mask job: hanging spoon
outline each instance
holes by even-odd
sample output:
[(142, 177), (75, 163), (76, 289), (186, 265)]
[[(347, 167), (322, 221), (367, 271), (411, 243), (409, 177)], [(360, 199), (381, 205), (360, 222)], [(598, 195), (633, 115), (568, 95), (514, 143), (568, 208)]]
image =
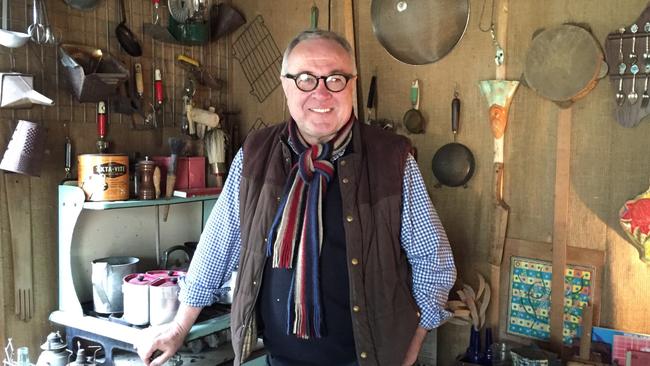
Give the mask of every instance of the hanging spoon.
[(626, 96), (623, 92), (622, 86), (623, 82), (623, 77), (621, 76), (619, 80), (619, 87), (617, 92), (615, 96), (616, 101), (617, 105), (621, 106), (625, 103), (626, 97)]
[(633, 75), (632, 87), (630, 92), (627, 97), (630, 104), (634, 105), (638, 99), (638, 95), (636, 91), (635, 86), (636, 74), (638, 73), (639, 69), (638, 64), (634, 64), (630, 67), (630, 71)]
[(638, 26), (637, 24), (633, 24), (630, 28), (631, 33), (633, 34), (632, 41), (632, 48), (631, 52), (629, 56), (631, 63), (636, 63), (637, 61), (636, 48), (636, 34), (638, 30)]
[[(627, 68), (626, 64), (621, 60), (623, 60), (622, 47), (622, 35), (621, 40), (619, 53), (619, 58), (621, 61), (618, 66), (618, 72), (620, 76), (619, 83), (619, 87), (617, 92), (615, 96), (616, 101), (619, 106), (621, 106), (625, 103), (626, 95), (623, 91), (623, 76)], [(619, 30), (621, 34), (624, 33), (625, 29), (621, 27)]]
[(648, 104), (650, 101), (650, 96), (648, 93), (648, 75), (647, 73), (645, 74), (644, 91), (642, 95), (641, 106), (642, 108), (646, 108)]
[(619, 51), (618, 60), (622, 62), (623, 62), (624, 56), (622, 51), (623, 41), (623, 34), (625, 33), (625, 29), (626, 28), (622, 27), (620, 28), (619, 29), (620, 38), (619, 43)]

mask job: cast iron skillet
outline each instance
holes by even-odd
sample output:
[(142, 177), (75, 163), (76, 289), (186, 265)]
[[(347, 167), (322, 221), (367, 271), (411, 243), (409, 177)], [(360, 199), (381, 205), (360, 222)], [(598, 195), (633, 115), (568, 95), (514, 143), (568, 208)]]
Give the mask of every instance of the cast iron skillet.
[[(432, 160), (432, 169), (434, 175), (441, 185), (452, 187), (463, 186), (470, 180), (473, 175), (475, 168), (475, 160), (471, 151), (464, 145), (456, 142), (452, 142), (441, 147), (435, 154)], [(456, 93), (452, 101), (452, 130), (455, 141), (459, 125), (460, 101)]]

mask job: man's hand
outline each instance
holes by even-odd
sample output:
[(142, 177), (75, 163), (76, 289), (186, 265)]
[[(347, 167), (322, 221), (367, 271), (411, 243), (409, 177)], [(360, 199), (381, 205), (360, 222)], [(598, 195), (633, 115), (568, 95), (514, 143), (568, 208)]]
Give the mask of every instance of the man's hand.
[(428, 330), (419, 326), (418, 327), (412, 339), (404, 359), (401, 366), (409, 366), (414, 365), (416, 361), (423, 342), (427, 334)]
[(181, 304), (175, 318), (171, 323), (156, 327), (152, 327), (145, 330), (141, 342), (135, 345), (139, 356), (147, 366), (160, 366), (173, 356), (181, 346), (189, 331), (202, 309), (201, 307), (191, 307), (184, 304)]
[(181, 346), (189, 330), (184, 329), (175, 321), (161, 326), (148, 328), (143, 331), (144, 334), (140, 343), (136, 345), (138, 354), (146, 366), (159, 366), (165, 363), (168, 359), (172, 357)]

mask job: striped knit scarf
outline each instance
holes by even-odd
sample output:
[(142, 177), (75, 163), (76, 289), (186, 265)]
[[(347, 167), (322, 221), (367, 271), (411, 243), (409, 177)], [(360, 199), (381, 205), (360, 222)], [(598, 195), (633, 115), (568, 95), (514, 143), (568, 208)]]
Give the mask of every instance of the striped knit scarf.
[(324, 144), (308, 145), (298, 131), (294, 120), (288, 122), (289, 144), (299, 157), (298, 162), (293, 166), (286, 182), (283, 196), (268, 235), (267, 256), (272, 257), (272, 268), (294, 269), (287, 304), (287, 334), (293, 334), (302, 339), (308, 339), (312, 336), (321, 338), (321, 311), (319, 273), (319, 259), (323, 238), (322, 209), (327, 187), (334, 174), (334, 165), (330, 160), (334, 157), (340, 156), (351, 140), (351, 129), (355, 118), (351, 117), (330, 142)]

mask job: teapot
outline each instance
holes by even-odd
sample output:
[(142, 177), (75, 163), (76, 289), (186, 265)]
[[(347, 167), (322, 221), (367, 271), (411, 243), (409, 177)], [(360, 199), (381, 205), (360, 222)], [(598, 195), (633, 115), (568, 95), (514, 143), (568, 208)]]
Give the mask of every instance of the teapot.
[(42, 351), (39, 356), (36, 365), (39, 366), (64, 366), (68, 364), (70, 356), (72, 355), (72, 351), (66, 349), (66, 343), (62, 339), (59, 332), (53, 332), (48, 335), (46, 341), (41, 346)]
[[(188, 269), (192, 256), (191, 250), (182, 245), (177, 245), (169, 248), (164, 252), (162, 257), (161, 264), (162, 269), (175, 269), (184, 271)], [(170, 255), (174, 252), (178, 251), (184, 253), (185, 259), (184, 263), (178, 260), (174, 261), (170, 260)]]

